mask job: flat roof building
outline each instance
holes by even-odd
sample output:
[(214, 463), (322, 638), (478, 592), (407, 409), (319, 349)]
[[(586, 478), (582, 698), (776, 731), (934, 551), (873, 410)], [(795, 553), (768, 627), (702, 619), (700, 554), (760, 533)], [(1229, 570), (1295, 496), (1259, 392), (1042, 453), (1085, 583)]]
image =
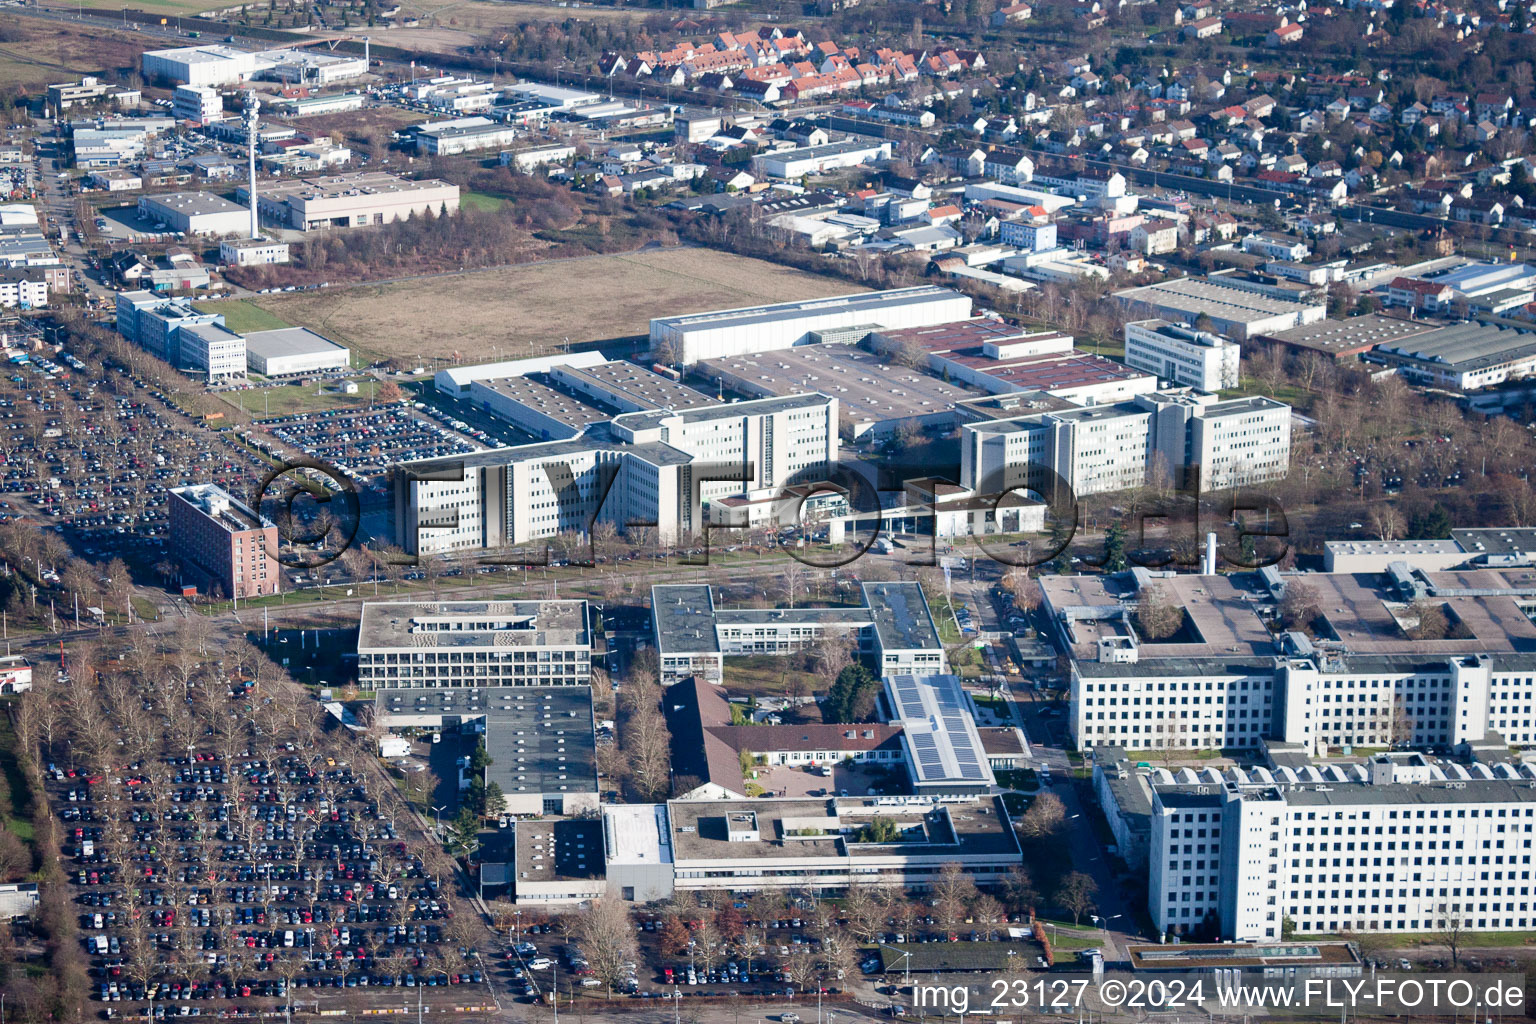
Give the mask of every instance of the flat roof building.
[(881, 291), (659, 318), (651, 320), (650, 337), (652, 351), (670, 363), (692, 364), (701, 360), (744, 355), (789, 348), (815, 340), (857, 342), (877, 329), (911, 327), (962, 320), (971, 314), (971, 298), (950, 289), (927, 285)]
[(1407, 381), (1424, 386), (1470, 391), (1530, 375), (1536, 368), (1536, 327), (1510, 321), (1458, 323), (1427, 333), (1379, 345), (1367, 355), (1368, 360), (1391, 366)]
[[(268, 183), (257, 187), (259, 214), (269, 222), (282, 227), (306, 231), (324, 228), (376, 225), (430, 212), (436, 214), (456, 212), (459, 205), (460, 191), (457, 185), (434, 179), (414, 180), (379, 171), (364, 171), (351, 174)], [(241, 186), (236, 194), (243, 201), (248, 201), (248, 186)]]
[(472, 380), (468, 388), (469, 402), (543, 441), (574, 438), (592, 425), (605, 422), (622, 413), (720, 405), (718, 400), (628, 361), (610, 361), (578, 366), (554, 362), (541, 372)]
[(665, 804), (621, 804), (605, 803), (602, 807), (602, 820), (608, 877), (612, 892), (628, 902), (647, 902), (669, 899), (674, 891), (675, 877), (669, 824)]
[(1189, 387), (1211, 392), (1238, 387), (1241, 349), (1237, 343), (1210, 332), (1195, 330), (1187, 324), (1177, 324), (1155, 320), (1127, 322), (1124, 329), (1125, 361), (1127, 365), (1156, 375), (1170, 385)]
[(604, 897), (607, 893), (606, 867), (603, 822), (595, 819), (568, 820), (519, 820), (512, 823), (513, 836), (510, 879), (513, 903), (519, 906), (570, 906)]
[(281, 590), (281, 572), (276, 559), (279, 540), (276, 525), (215, 484), (199, 484), (171, 489), (169, 493), (169, 517), (168, 538), (171, 554), (180, 562), (184, 580), (196, 584), (204, 593), (236, 599), (275, 594)]
[(1271, 334), (1313, 323), (1325, 318), (1326, 308), (1324, 304), (1275, 298), (1224, 282), (1218, 277), (1186, 277), (1112, 293), (1115, 299), (1132, 312), (1147, 310), (1153, 316), (1175, 322), (1196, 323), (1203, 314), (1217, 331), (1239, 342), (1253, 336)]
[[(367, 689), (539, 686), (584, 686), (589, 682), (592, 645), (586, 601), (579, 600), (461, 602), (365, 601), (360, 615), (358, 646), (360, 684)], [(398, 703), (381, 694), (381, 707)]]
[(465, 756), (483, 739), (491, 764), (485, 769), (484, 785), (496, 784), (502, 790), (504, 805), (487, 808), (487, 813), (532, 816), (596, 814), (599, 805), (595, 759), (596, 744), (590, 685), (547, 685), (544, 677), (529, 676), (530, 682), (501, 685), (486, 682), (488, 676), (472, 676), (463, 684), (426, 682), (380, 689), (375, 700), (376, 719), (386, 728), (429, 729), (458, 734)]
[(306, 328), (292, 327), (245, 334), (245, 349), (249, 370), (269, 378), (349, 369), (350, 365), (349, 350)]
[(430, 155), (447, 155), (501, 148), (511, 144), (526, 133), (516, 125), (496, 122), (484, 117), (471, 117), (441, 125), (418, 126), (414, 137), (417, 151)]
[(223, 45), (212, 44), (168, 49), (147, 51), (141, 55), (141, 68), (145, 79), (151, 82), (162, 79), (193, 85), (214, 86), (237, 84), (250, 78), (267, 65), (254, 54)]
[(213, 193), (199, 192), (178, 192), (141, 196), (138, 203), (138, 215), (143, 220), (164, 224), (172, 231), (213, 236), (242, 233), (248, 229), (249, 209)]
[(955, 404), (975, 395), (936, 376), (897, 363), (847, 344), (819, 344), (738, 357), (726, 357), (701, 361), (695, 368), (699, 374), (731, 390), (753, 397), (796, 394), (814, 391), (838, 397), (841, 435), (854, 441), (867, 435), (887, 436), (905, 428), (949, 427), (957, 422)]
[(1363, 355), (1379, 345), (1389, 345), (1439, 329), (1437, 324), (1374, 314), (1340, 319), (1330, 318), (1276, 332), (1259, 334), (1257, 341), (1280, 345), (1301, 352), (1315, 352), (1337, 360)]
[(987, 794), (996, 782), (958, 677), (950, 674), (920, 675), (897, 674), (886, 677), (884, 695), (902, 729), (902, 742), (907, 755), (905, 761), (909, 786), (915, 794), (947, 797)]

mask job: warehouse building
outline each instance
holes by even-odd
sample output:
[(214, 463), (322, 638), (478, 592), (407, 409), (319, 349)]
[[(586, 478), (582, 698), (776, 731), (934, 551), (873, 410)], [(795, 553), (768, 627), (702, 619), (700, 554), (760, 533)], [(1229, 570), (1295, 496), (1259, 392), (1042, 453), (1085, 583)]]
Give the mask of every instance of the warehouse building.
[(561, 440), (576, 437), (594, 424), (603, 423), (621, 413), (668, 409), (679, 410), (719, 404), (717, 400), (628, 361), (611, 361), (586, 366), (552, 363), (546, 371), (470, 381), (467, 397), (472, 404), (541, 440)]
[(1155, 320), (1127, 322), (1124, 329), (1125, 361), (1127, 365), (1157, 375), (1162, 382), (1211, 392), (1238, 387), (1241, 349), (1237, 343), (1210, 332), (1196, 330), (1186, 324), (1177, 324)]
[(418, 152), (430, 155), (448, 155), (492, 149), (499, 149), (514, 142), (524, 134), (523, 128), (493, 121), (488, 118), (476, 116), (418, 126), (415, 130), (415, 145)]
[(1365, 356), (1368, 361), (1393, 366), (1406, 381), (1424, 386), (1470, 391), (1529, 376), (1536, 370), (1536, 328), (1505, 321), (1458, 323), (1429, 333), (1378, 346)]
[(151, 82), (162, 79), (184, 84), (203, 86), (217, 86), (238, 84), (249, 79), (267, 65), (254, 54), (222, 45), (201, 45), (144, 52), (141, 56), (141, 68), (145, 79)]
[(549, 685), (536, 679), (509, 685), (475, 681), (463, 686), (403, 686), (380, 691), (375, 698), (376, 720), (386, 729), (428, 729), (442, 732), (444, 744), (454, 738), (465, 757), (483, 740), (491, 762), (484, 772), (484, 785), (496, 784), (504, 795), (502, 807), (487, 807), (488, 813), (521, 816), (581, 816), (595, 814), (599, 809), (591, 687), (587, 685)]
[(1380, 345), (1390, 345), (1440, 329), (1436, 323), (1371, 314), (1338, 320), (1329, 318), (1285, 330), (1257, 335), (1256, 341), (1282, 346), (1300, 354), (1314, 352), (1338, 361), (1361, 356)]
[(650, 337), (652, 351), (670, 363), (690, 365), (702, 360), (772, 351), (820, 341), (856, 343), (876, 330), (924, 326), (961, 320), (971, 316), (971, 298), (948, 288), (925, 285), (898, 289), (658, 318), (651, 320)]
[(249, 209), (215, 194), (202, 192), (178, 192), (143, 196), (138, 201), (138, 214), (140, 219), (158, 224), (162, 223), (171, 231), (214, 236), (243, 233), (249, 229)]
[(841, 436), (849, 440), (888, 436), (906, 428), (951, 428), (958, 420), (955, 404), (975, 395), (926, 372), (899, 365), (851, 345), (825, 344), (804, 346), (754, 355), (703, 360), (695, 371), (725, 388), (752, 397), (796, 394), (817, 391), (839, 398)]
[(1154, 316), (1174, 323), (1195, 323), (1203, 315), (1208, 318), (1216, 331), (1239, 342), (1258, 335), (1271, 334), (1321, 321), (1327, 312), (1325, 304), (1276, 298), (1223, 282), (1219, 277), (1186, 277), (1113, 293), (1115, 298), (1133, 314), (1144, 310)]
[(758, 155), (753, 158), (753, 172), (761, 176), (788, 180), (824, 173), (831, 170), (853, 167), (891, 159), (891, 143), (887, 140), (847, 140), (820, 146), (781, 150)]
[(277, 104), (277, 110), (284, 115), (297, 118), (309, 117), (361, 109), (364, 101), (363, 94), (355, 92), (327, 95), (298, 97), (281, 101)]
[(1200, 491), (1219, 490), (1284, 478), (1289, 470), (1291, 407), (1267, 398), (1243, 398), (1220, 402), (1214, 395), (1190, 392), (1163, 392), (1139, 396), (1132, 401), (965, 424), (961, 429), (961, 485), (980, 493), (1000, 493), (1020, 486), (1046, 492), (1052, 479), (1059, 479), (1080, 496), (1144, 486), (1152, 473), (1164, 475), (1168, 484), (1177, 481), (1185, 467), (1200, 467)]
[(291, 327), (245, 334), (245, 350), (250, 371), (268, 378), (291, 376), (331, 371), (344, 371), (350, 368), (350, 351), (306, 328)]
[[(265, 220), (280, 227), (306, 231), (326, 228), (376, 225), (430, 212), (435, 215), (458, 211), (460, 190), (457, 185), (434, 179), (411, 180), (385, 172), (367, 171), (346, 175), (318, 177), (268, 184), (258, 190), (258, 210)], [(240, 186), (236, 196), (242, 201), (249, 201), (248, 186)]]

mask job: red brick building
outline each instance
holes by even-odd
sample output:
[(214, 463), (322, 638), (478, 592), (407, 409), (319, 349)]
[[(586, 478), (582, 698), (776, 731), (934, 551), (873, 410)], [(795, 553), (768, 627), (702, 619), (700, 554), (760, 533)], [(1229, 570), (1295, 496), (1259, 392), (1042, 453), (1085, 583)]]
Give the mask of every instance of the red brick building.
[(282, 571), (275, 557), (279, 538), (276, 526), (219, 487), (207, 483), (171, 489), (169, 509), (169, 551), (181, 564), (183, 582), (193, 583), (206, 593), (227, 598), (245, 598), (278, 593)]

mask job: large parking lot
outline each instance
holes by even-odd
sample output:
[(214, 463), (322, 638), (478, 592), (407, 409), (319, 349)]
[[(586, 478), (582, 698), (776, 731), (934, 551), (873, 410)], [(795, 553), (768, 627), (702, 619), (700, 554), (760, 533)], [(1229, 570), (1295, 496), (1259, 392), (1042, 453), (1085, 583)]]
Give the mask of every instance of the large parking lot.
[(480, 446), (446, 426), (442, 426), (417, 416), (413, 410), (393, 405), (366, 411), (340, 411), (305, 413), (259, 421), (256, 427), (287, 448), (287, 452), (301, 454), (328, 461), (356, 479), (379, 476), (394, 462), (468, 453), (480, 450)]

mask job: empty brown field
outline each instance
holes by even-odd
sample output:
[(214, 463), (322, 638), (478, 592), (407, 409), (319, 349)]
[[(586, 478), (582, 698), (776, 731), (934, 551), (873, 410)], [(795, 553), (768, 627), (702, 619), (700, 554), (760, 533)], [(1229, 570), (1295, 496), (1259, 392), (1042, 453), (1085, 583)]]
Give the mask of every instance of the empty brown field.
[(0, 33), (0, 87), (24, 86), (40, 90), (49, 83), (77, 79), (83, 74), (97, 74), (122, 68), (135, 68), (144, 46), (132, 36), (91, 27), (79, 27), (27, 18), (10, 18)]
[(255, 304), (294, 324), (306, 326), (351, 347), (370, 360), (396, 358), (428, 365), (439, 360), (448, 365), (535, 356), (559, 351), (567, 340), (572, 344), (647, 335), (650, 318), (770, 302), (812, 298), (860, 291), (857, 286), (753, 259), (701, 248), (676, 248), (563, 260), (388, 283), (256, 297)]

